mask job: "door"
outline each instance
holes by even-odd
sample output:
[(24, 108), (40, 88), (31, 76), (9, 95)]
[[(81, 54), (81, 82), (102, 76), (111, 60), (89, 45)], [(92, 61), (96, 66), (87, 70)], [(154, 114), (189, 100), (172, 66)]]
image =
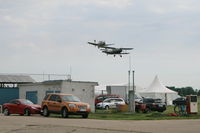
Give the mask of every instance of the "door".
[(18, 114), (19, 112), (19, 106), (20, 102), (16, 100), (13, 100), (9, 103), (8, 108), (11, 114)]
[(116, 103), (114, 99), (113, 98), (110, 102), (110, 108), (116, 108)]
[(27, 91), (26, 94), (26, 99), (27, 99), (31, 101), (35, 104), (37, 104), (38, 100), (37, 95), (37, 91)]
[(7, 103), (14, 99), (19, 99), (19, 88), (0, 88), (0, 105), (4, 105), (2, 104)]
[(58, 112), (62, 111), (61, 110), (62, 105), (60, 96), (56, 95), (51, 95), (49, 99), (49, 102), (48, 107), (50, 111)]

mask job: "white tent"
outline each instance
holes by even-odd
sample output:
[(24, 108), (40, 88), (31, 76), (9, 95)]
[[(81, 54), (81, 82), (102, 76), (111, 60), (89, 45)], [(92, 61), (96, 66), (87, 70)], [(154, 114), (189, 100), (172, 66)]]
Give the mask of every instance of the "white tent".
[(158, 76), (156, 76), (151, 84), (144, 92), (140, 92), (140, 95), (144, 97), (155, 98), (159, 98), (163, 100), (163, 101), (167, 103), (167, 105), (171, 105), (173, 100), (179, 97), (178, 93), (167, 88), (159, 81)]

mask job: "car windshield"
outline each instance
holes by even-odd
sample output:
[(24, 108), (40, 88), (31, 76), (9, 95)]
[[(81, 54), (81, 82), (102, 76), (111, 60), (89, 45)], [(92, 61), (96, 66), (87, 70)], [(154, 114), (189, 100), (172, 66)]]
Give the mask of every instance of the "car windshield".
[(114, 99), (113, 99), (107, 98), (109, 99), (106, 99), (102, 102), (106, 102), (109, 103), (114, 101)]
[(162, 103), (162, 99), (155, 99), (155, 101), (154, 99), (155, 103)]
[(71, 95), (65, 95), (61, 96), (64, 101), (71, 102), (80, 102), (79, 98), (75, 96)]
[(33, 103), (31, 101), (27, 100), (21, 100), (21, 102), (22, 104), (33, 105)]
[(145, 103), (154, 103), (154, 100), (150, 98), (144, 98), (143, 101)]

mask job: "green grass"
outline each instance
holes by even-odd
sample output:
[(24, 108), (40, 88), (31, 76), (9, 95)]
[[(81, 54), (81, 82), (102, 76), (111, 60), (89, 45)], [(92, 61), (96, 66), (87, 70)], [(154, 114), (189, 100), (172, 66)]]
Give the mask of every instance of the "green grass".
[(200, 115), (199, 114), (195, 115), (178, 116), (169, 116), (168, 113), (164, 112), (162, 113), (156, 112), (152, 112), (150, 113), (137, 113), (133, 114), (127, 113), (92, 113), (89, 115), (89, 119), (95, 119), (112, 120), (157, 120), (174, 119), (200, 119)]
[(96, 113), (92, 113), (89, 115), (89, 119), (94, 119), (111, 120), (162, 120), (179, 119), (200, 119), (200, 97), (198, 97), (198, 114), (191, 114), (183, 116), (171, 116), (168, 114), (173, 113), (174, 113), (174, 106), (168, 106), (166, 111), (165, 111), (162, 113), (157, 112), (143, 113), (137, 113), (133, 114), (126, 112), (118, 112), (115, 110), (97, 110)]

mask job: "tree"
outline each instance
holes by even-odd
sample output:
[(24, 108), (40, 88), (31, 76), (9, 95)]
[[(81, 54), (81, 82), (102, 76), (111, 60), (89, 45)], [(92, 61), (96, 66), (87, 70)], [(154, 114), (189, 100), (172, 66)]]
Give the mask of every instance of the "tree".
[(178, 92), (178, 95), (182, 96), (191, 95), (200, 95), (200, 90), (195, 90), (191, 87), (190, 86), (186, 87), (179, 88), (173, 87), (166, 87), (174, 91)]

